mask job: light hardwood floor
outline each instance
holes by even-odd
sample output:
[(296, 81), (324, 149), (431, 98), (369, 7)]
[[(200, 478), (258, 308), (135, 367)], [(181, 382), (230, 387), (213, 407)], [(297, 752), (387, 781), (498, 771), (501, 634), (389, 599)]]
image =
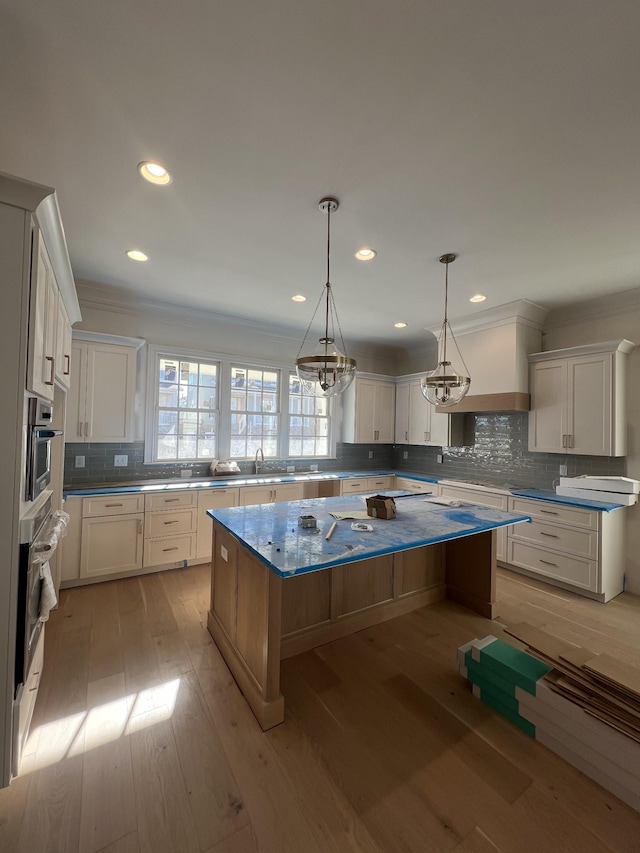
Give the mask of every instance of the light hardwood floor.
[(492, 623), (447, 600), (285, 661), (282, 669), (287, 721), (266, 734), (257, 725), (204, 626), (209, 602), (209, 565), (66, 590), (47, 627), (45, 671), (21, 776), (0, 793), (0, 850), (7, 853), (256, 853), (324, 853), (328, 851), (502, 853), (544, 853), (640, 850), (640, 816), (475, 699), (456, 671), (455, 649), (463, 642), (492, 633), (502, 637), (502, 626), (525, 620), (573, 641), (636, 662), (640, 635), (640, 598), (625, 593), (605, 606), (501, 570), (498, 589), (501, 617)]

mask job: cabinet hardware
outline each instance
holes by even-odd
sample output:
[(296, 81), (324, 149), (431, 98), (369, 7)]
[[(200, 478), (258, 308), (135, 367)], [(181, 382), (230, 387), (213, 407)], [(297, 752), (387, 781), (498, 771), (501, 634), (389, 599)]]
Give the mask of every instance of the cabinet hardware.
[(90, 422), (85, 422), (85, 436), (88, 437), (90, 436)]
[(166, 498), (164, 499), (163, 499), (165, 503), (172, 502), (179, 502), (180, 500), (180, 498)]
[(540, 509), (539, 511), (544, 514), (558, 515), (558, 512), (549, 510)]
[(51, 367), (50, 380), (43, 383), (46, 385), (54, 385), (55, 369), (55, 361), (54, 357), (50, 356), (45, 356), (45, 360), (51, 363)]
[(559, 538), (559, 536), (555, 534), (550, 534), (543, 531), (541, 531), (540, 534), (541, 536), (545, 536), (551, 538)]
[(562, 445), (563, 447), (567, 447), (567, 435), (563, 434), (562, 439)]
[(179, 523), (179, 521), (177, 520), (172, 520), (170, 521), (166, 521), (162, 523), (165, 525), (169, 525)]
[(138, 534), (142, 534), (143, 530), (143, 523), (142, 519), (139, 519), (138, 522)]
[(552, 562), (546, 561), (542, 559), (539, 559), (539, 562), (552, 567), (558, 568), (558, 565)]
[(568, 437), (569, 442), (571, 442), (567, 445), (571, 448), (574, 448), (574, 437), (571, 433)]
[(124, 505), (121, 503), (107, 503), (109, 504), (105, 504), (105, 508), (120, 507)]
[(176, 546), (172, 547), (161, 549), (164, 551), (162, 552), (166, 552), (178, 550), (178, 547)]
[(83, 435), (83, 423), (84, 422), (80, 421), (78, 423), (78, 434), (81, 438)]
[(405, 434), (405, 441), (408, 441), (408, 431), (406, 431)]
[(65, 353), (64, 357), (66, 360), (66, 367), (64, 371), (63, 370), (63, 375), (70, 375), (70, 355)]

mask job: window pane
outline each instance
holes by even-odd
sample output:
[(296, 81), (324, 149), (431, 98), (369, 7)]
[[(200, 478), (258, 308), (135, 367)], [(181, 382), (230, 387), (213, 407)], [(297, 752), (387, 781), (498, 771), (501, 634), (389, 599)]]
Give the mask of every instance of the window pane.
[(204, 364), (200, 364), (200, 370), (199, 383), (201, 387), (209, 387), (214, 388), (217, 384), (217, 370), (216, 365)]
[(249, 411), (261, 411), (262, 408), (261, 403), (261, 394), (255, 391), (249, 390), (246, 396), (246, 409)]
[(231, 400), (231, 432), (232, 436), (247, 435), (247, 444), (241, 448), (239, 442), (233, 445), (231, 455), (236, 458), (246, 458), (253, 459), (257, 450), (262, 448), (265, 457), (276, 458), (278, 453), (279, 415), (279, 371), (261, 369), (252, 367), (242, 368), (232, 365)]
[(289, 404), (289, 410), (291, 414), (300, 414), (302, 410), (302, 401), (299, 396), (290, 397)]
[(324, 398), (316, 398), (306, 383), (301, 383), (295, 374), (289, 374), (289, 455), (294, 456), (327, 456), (329, 451), (329, 415), (328, 400)]
[(233, 390), (231, 394), (231, 409), (234, 411), (240, 411), (246, 409), (246, 393), (242, 391)]
[(204, 388), (200, 388), (199, 393), (199, 400), (198, 404), (200, 409), (216, 409), (216, 394), (215, 390), (207, 387)]
[(301, 440), (297, 439), (292, 439), (294, 440), (290, 440), (289, 447), (289, 452), (290, 456), (294, 456), (294, 457), (302, 455), (302, 444)]
[(244, 440), (232, 438), (230, 444), (230, 456), (233, 458), (245, 458), (247, 455), (246, 450), (246, 446)]
[(277, 398), (275, 394), (269, 393), (263, 393), (262, 398), (262, 410), (268, 412), (277, 412)]
[(177, 407), (178, 395), (178, 390), (176, 385), (161, 382), (159, 388), (159, 407), (169, 407), (173, 408)]
[(158, 459), (162, 460), (171, 459), (175, 459), (177, 456), (177, 435), (170, 435), (168, 436), (160, 436), (158, 442)]

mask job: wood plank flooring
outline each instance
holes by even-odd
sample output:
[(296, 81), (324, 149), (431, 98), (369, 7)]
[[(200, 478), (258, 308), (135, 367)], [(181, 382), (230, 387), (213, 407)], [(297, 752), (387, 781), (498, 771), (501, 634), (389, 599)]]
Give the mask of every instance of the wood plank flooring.
[(62, 591), (60, 606), (47, 624), (44, 674), (21, 776), (0, 793), (0, 850), (15, 853), (335, 853), (416, 851), (470, 853), (640, 851), (640, 816), (475, 699), (457, 672), (455, 650), (463, 642), (490, 634), (506, 638), (502, 627), (524, 621), (623, 661), (636, 662), (640, 636), (640, 598), (626, 593), (603, 605), (503, 570), (498, 579), (499, 620), (490, 622), (447, 600), (284, 661), (281, 669), (287, 721), (266, 734), (260, 730), (205, 628), (209, 597), (209, 565), (204, 565)]

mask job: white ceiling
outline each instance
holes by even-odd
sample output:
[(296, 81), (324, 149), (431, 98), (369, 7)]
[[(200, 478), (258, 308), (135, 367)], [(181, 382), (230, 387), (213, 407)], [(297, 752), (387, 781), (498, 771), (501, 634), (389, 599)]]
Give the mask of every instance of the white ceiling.
[[(418, 342), (423, 328), (441, 321), (444, 275), (437, 256), (447, 251), (460, 254), (450, 271), (450, 319), (525, 297), (549, 308), (640, 285), (640, 50), (639, 0), (438, 0), (192, 0), (144, 2), (137, 0), (0, 0), (0, 170), (57, 188), (75, 277), (125, 288), (141, 296), (287, 326), (304, 333), (325, 280), (326, 217), (316, 207), (322, 195), (337, 195), (341, 207), (332, 219), (332, 284), (345, 339), (406, 344)], [(157, 158), (174, 173), (168, 188), (150, 187), (137, 174), (136, 165)], [(361, 244), (375, 247), (379, 257), (367, 265), (352, 257)], [(124, 251), (135, 246), (151, 256), (145, 265), (127, 260)], [(467, 300), (478, 290), (489, 298), (476, 308)], [(306, 304), (290, 302), (296, 292), (308, 295)], [(396, 319), (410, 323), (405, 331), (392, 328)]]

